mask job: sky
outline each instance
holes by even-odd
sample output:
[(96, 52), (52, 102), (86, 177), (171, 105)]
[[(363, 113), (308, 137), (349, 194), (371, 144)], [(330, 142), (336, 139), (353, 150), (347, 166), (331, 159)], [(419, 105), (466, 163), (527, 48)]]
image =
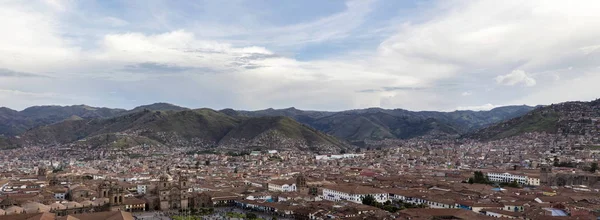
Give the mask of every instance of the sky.
[(249, 110), (292, 107), (316, 110), (342, 110), (375, 107), (394, 109), (453, 111), (458, 110), (485, 110), (504, 105), (534, 105), (573, 101), (589, 101), (600, 97), (600, 1), (528, 0), (438, 0), (226, 0), (81, 0), (0, 0), (0, 29), (0, 105), (19, 110), (35, 105), (65, 105), (84, 104), (94, 106), (128, 108), (158, 102), (166, 102), (193, 108), (206, 107), (216, 109), (231, 108)]

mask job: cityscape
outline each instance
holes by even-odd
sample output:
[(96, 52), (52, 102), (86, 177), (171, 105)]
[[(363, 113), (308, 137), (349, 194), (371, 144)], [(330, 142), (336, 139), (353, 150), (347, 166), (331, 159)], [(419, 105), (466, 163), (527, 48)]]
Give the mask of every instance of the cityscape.
[(547, 220), (600, 220), (600, 12), (600, 1), (394, 0), (192, 0), (180, 1), (158, 0), (0, 0), (0, 26), (4, 31), (0, 38), (0, 220), (470, 220), (503, 219)]

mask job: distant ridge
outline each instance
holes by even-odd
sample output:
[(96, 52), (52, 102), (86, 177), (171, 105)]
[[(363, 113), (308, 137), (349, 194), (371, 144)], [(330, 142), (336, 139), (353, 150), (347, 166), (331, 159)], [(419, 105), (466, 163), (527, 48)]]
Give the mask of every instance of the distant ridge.
[(184, 147), (211, 148), (216, 147), (238, 150), (249, 148), (292, 149), (310, 150), (325, 152), (337, 152), (348, 147), (344, 142), (303, 125), (287, 117), (269, 117), (247, 118), (232, 117), (210, 109), (205, 109), (174, 111), (156, 111), (146, 109), (128, 114), (104, 119), (67, 120), (49, 125), (37, 127), (22, 134), (16, 141), (22, 146), (31, 145), (66, 145), (96, 148), (100, 147), (115, 148), (131, 147), (139, 145), (149, 145), (173, 147), (177, 146)]
[[(257, 111), (248, 111), (228, 109), (217, 111), (226, 116), (241, 119), (246, 118), (279, 116), (292, 118), (296, 121), (309, 127), (344, 140), (354, 141), (371, 140), (377, 140), (389, 138), (411, 138), (425, 136), (458, 136), (506, 120), (525, 114), (535, 108), (528, 106), (507, 106), (493, 109), (489, 111), (462, 111), (446, 112), (424, 111), (416, 112), (400, 109), (387, 109), (377, 108), (359, 109), (337, 112), (301, 110), (293, 107), (282, 109), (275, 109), (271, 108)], [(167, 103), (156, 103), (137, 107), (130, 110), (93, 107), (85, 105), (63, 106), (34, 106), (21, 111), (16, 111), (6, 108), (0, 108), (0, 135), (13, 136), (22, 134), (28, 130), (65, 121), (100, 119), (107, 119), (134, 114), (138, 112), (147, 111), (175, 112), (186, 111), (191, 109)]]

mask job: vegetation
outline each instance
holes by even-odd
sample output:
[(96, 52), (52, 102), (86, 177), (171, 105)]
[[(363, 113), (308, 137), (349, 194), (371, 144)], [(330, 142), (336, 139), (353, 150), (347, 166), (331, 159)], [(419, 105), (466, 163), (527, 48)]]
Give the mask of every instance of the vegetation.
[(539, 132), (556, 133), (557, 131), (560, 113), (549, 107), (543, 107), (543, 108), (535, 110), (523, 116), (501, 123), (486, 128), (472, 135), (475, 137), (486, 140), (493, 140), (516, 136), (524, 133), (533, 132)]
[(226, 217), (232, 218), (236, 218), (241, 219), (246, 218), (246, 215), (242, 213), (232, 212), (228, 212), (227, 214), (226, 212)]
[(592, 163), (590, 169), (588, 170), (592, 173), (595, 173), (597, 171), (598, 167), (598, 163), (597, 162), (593, 162), (595, 163)]
[[(22, 135), (23, 141), (34, 141), (38, 144), (71, 143), (95, 147), (125, 148), (143, 145), (157, 146), (177, 144), (214, 143), (213, 147), (219, 145), (238, 144), (236, 145), (252, 144), (252, 140), (276, 135), (279, 139), (260, 139), (260, 141), (269, 144), (269, 148), (279, 147), (282, 142), (292, 140), (293, 143), (303, 143), (310, 147), (323, 146), (330, 146), (344, 148), (346, 144), (331, 136), (322, 133), (286, 117), (271, 117), (253, 118), (233, 117), (213, 110), (207, 109), (172, 111), (153, 111), (145, 109), (141, 111), (106, 119), (91, 119), (66, 121), (33, 129)], [(188, 152), (188, 154), (214, 152), (210, 150)], [(246, 143), (239, 143), (243, 140), (249, 141)], [(245, 155), (244, 151), (237, 155)]]
[(488, 177), (484, 175), (481, 171), (475, 171), (473, 177), (469, 178), (468, 183), (471, 184), (477, 183), (478, 184), (490, 184), (491, 182), (488, 178)]
[(371, 195), (368, 195), (362, 198), (362, 204), (371, 206), (379, 208), (385, 210), (389, 212), (394, 213), (398, 212), (400, 210), (411, 208), (425, 208), (428, 206), (424, 204), (422, 204), (417, 205), (410, 203), (404, 203), (400, 201), (397, 201), (393, 203), (390, 201), (386, 201), (385, 203), (381, 203), (377, 202), (375, 198)]

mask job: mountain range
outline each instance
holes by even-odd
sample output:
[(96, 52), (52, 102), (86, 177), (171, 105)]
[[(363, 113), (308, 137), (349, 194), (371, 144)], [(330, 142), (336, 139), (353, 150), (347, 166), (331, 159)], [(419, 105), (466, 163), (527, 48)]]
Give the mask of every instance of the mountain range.
[(227, 109), (217, 111), (209, 109), (190, 109), (166, 103), (157, 103), (149, 105), (140, 106), (130, 110), (92, 107), (84, 105), (66, 106), (37, 106), (18, 111), (5, 108), (0, 108), (0, 146), (39, 145), (82, 145), (94, 147), (125, 147), (144, 144), (210, 147), (266, 147), (282, 149), (288, 148), (327, 151), (335, 151), (349, 147), (348, 142), (393, 138), (411, 138), (425, 136), (456, 136), (475, 131), (486, 126), (526, 114), (534, 108), (529, 106), (511, 106), (496, 108), (489, 111), (465, 111), (443, 112), (426, 111), (416, 112), (399, 109), (390, 109), (372, 108), (337, 112), (317, 111), (306, 111), (293, 108), (281, 109), (268, 109), (256, 111), (246, 111)]

